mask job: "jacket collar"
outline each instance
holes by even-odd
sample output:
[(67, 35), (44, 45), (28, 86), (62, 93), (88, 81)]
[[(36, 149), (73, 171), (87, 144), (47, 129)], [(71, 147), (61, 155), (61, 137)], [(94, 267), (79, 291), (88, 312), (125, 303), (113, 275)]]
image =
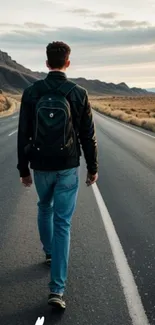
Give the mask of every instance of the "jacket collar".
[(47, 77), (49, 80), (53, 79), (57, 79), (66, 80), (67, 78), (66, 74), (64, 72), (58, 71), (50, 71), (47, 76)]

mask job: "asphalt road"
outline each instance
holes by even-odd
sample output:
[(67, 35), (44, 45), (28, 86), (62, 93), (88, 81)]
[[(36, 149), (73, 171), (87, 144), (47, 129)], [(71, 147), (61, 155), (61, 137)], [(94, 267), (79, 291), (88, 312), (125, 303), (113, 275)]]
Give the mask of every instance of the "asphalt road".
[(155, 135), (149, 133), (144, 131), (141, 134), (138, 129), (130, 127), (104, 117), (99, 114), (95, 114), (95, 122), (96, 122), (99, 151), (100, 175), (98, 185), (116, 229), (118, 235), (132, 271), (144, 306), (151, 324), (155, 324), (155, 232)]
[[(34, 325), (38, 316), (45, 316), (45, 325), (55, 324), (66, 325), (128, 325), (132, 324), (129, 314), (126, 301), (107, 236), (92, 189), (87, 189), (84, 182), (86, 171), (82, 160), (81, 173), (81, 185), (77, 209), (73, 219), (71, 252), (68, 282), (66, 296), (68, 308), (63, 316), (53, 314), (47, 303), (49, 270), (43, 263), (44, 258), (40, 244), (36, 224), (36, 206), (37, 198), (33, 187), (27, 190), (21, 187), (16, 169), (16, 133), (18, 118), (16, 113), (14, 116), (0, 119), (0, 216), (1, 220), (0, 227), (0, 244), (1, 249), (0, 268), (0, 324), (7, 325)], [(155, 256), (154, 252), (155, 248), (154, 222), (153, 213), (155, 209), (154, 191), (155, 179), (155, 160), (154, 156), (155, 140), (147, 135), (139, 133), (113, 121), (104, 118), (95, 113), (99, 150), (99, 159), (100, 165), (98, 186), (114, 224), (135, 279), (141, 297), (151, 325), (155, 324), (155, 290), (154, 276)]]

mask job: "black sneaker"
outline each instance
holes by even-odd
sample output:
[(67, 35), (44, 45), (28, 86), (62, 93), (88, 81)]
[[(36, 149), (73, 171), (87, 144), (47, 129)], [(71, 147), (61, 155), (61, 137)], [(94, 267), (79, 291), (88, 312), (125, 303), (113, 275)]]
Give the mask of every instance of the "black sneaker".
[(63, 301), (63, 296), (62, 296), (58, 294), (50, 293), (48, 299), (48, 304), (55, 308), (65, 310), (66, 306), (66, 304), (64, 300)]
[(46, 256), (45, 263), (50, 266), (51, 264), (51, 254), (46, 254)]

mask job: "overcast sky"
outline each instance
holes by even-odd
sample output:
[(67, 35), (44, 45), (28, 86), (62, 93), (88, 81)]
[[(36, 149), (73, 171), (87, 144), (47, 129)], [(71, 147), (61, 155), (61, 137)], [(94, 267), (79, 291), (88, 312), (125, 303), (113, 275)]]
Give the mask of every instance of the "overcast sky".
[(132, 0), (128, 1), (118, 0), (107, 0), (109, 1), (98, 0), (28, 0), (24, 2), (20, 0), (6, 0), (1, 4), (0, 17), (0, 49), (7, 52), (18, 62), (34, 70), (43, 71), (47, 71), (45, 64), (45, 51), (46, 45), (54, 40), (61, 40), (69, 43), (72, 49), (71, 61), (72, 65), (68, 73), (68, 77), (83, 77), (91, 79), (99, 79), (108, 82), (113, 82), (118, 83), (124, 81), (130, 86), (139, 86), (144, 88), (155, 87), (155, 0)]

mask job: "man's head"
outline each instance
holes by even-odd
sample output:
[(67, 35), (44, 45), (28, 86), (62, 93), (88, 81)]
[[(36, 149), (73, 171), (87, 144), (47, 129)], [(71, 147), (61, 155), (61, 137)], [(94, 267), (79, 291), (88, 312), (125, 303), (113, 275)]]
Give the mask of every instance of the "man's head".
[(46, 49), (47, 59), (46, 63), (48, 68), (51, 70), (66, 70), (66, 68), (68, 68), (70, 64), (69, 56), (70, 56), (71, 51), (70, 47), (66, 44), (62, 42), (60, 42), (56, 41), (58, 42), (49, 43)]

